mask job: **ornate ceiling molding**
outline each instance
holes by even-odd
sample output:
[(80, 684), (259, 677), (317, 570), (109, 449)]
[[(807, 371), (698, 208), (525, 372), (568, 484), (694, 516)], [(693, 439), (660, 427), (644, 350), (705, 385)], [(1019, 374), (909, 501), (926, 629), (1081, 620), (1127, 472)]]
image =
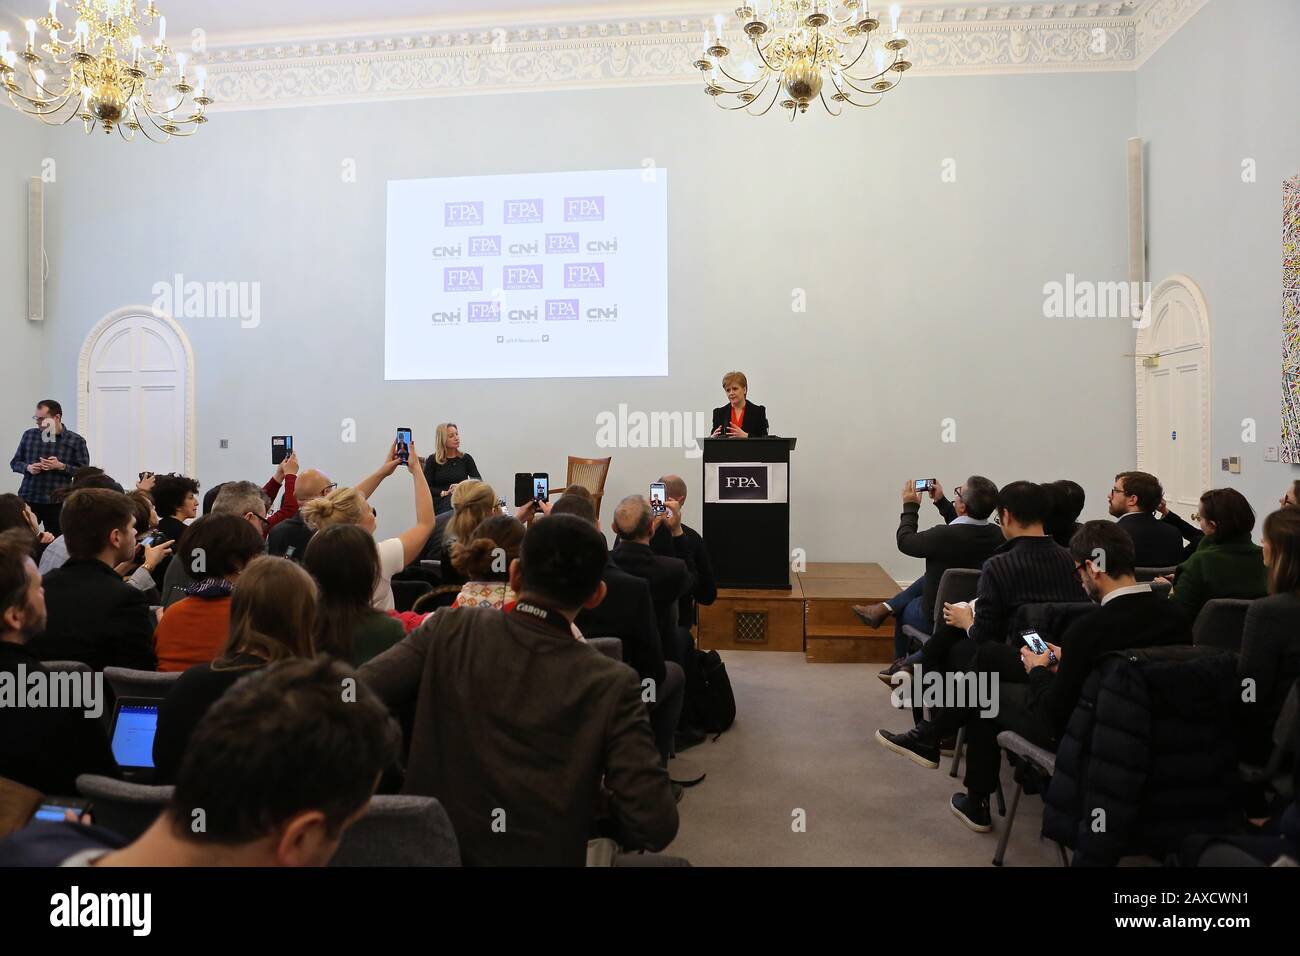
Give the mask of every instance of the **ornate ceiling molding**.
[[(470, 27), (461, 21), (423, 30), (384, 31), (381, 26), (336, 39), (213, 41), (202, 59), (208, 64), (208, 87), (218, 100), (211, 112), (491, 93), (700, 83), (694, 67), (703, 28), (726, 1), (666, 17), (628, 16), (566, 20), (553, 16), (545, 22), (516, 20)], [(1109, 0), (1105, 2), (1009, 3), (1001, 4), (915, 0), (902, 16), (917, 76), (1133, 70), (1209, 0)], [(736, 29), (734, 47), (745, 42)]]

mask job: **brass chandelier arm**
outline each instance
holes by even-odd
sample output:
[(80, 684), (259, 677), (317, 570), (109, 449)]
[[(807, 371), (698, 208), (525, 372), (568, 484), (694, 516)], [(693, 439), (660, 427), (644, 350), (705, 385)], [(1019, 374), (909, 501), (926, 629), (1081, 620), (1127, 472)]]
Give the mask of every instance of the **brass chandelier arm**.
[(874, 96), (875, 98), (873, 102), (859, 103), (854, 101), (850, 94), (844, 92), (833, 80), (836, 89), (844, 98), (841, 102), (851, 105), (857, 108), (871, 108), (879, 105), (883, 100), (885, 91), (876, 92), (860, 90), (856, 87), (851, 87), (856, 91), (870, 97)]
[(740, 84), (748, 89), (750, 89), (764, 79), (763, 75), (751, 81), (748, 81), (731, 75), (723, 66), (720, 60), (716, 65), (717, 69), (732, 82)]

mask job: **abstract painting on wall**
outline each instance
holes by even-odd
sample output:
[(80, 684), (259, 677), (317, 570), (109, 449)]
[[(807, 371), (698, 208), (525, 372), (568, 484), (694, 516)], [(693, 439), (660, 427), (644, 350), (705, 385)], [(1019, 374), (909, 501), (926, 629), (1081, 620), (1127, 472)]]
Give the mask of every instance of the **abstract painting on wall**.
[(1300, 175), (1284, 182), (1283, 261), (1283, 339), (1284, 343), (1283, 366), (1284, 391), (1282, 417), (1281, 461), (1300, 465)]

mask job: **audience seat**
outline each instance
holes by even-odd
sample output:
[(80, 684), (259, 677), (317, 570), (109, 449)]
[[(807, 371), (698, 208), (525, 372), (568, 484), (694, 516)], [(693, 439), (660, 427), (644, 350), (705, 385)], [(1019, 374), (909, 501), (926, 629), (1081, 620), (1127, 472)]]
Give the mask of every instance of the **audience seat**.
[[(1011, 731), (1002, 731), (997, 738), (998, 745), (1009, 754), (1013, 754), (1020, 760), (1050, 778), (1054, 772), (1056, 757), (1054, 753), (1036, 745)], [(996, 866), (1002, 866), (1020, 800), (1024, 787), (1023, 782), (1018, 779), (1005, 822), (992, 863)], [(1062, 863), (1068, 866), (1069, 861), (1065, 848), (1058, 845)]]
[(76, 787), (79, 794), (92, 802), (93, 822), (132, 842), (151, 825), (171, 796), (174, 788), (170, 786), (141, 785), (104, 776), (83, 774), (76, 779)]
[[(951, 568), (944, 572), (937, 587), (934, 605), (932, 634), (943, 624), (943, 607), (945, 603), (957, 603), (974, 599), (977, 590), (980, 573), (978, 569), (967, 569)], [(922, 644), (926, 643), (931, 637), (910, 625), (904, 625), (902, 633)]]
[(391, 582), (395, 605), (395, 609), (399, 612), (410, 611), (421, 596), (433, 590), (433, 586), (429, 581), (413, 580), (400, 580), (394, 577)]
[(165, 699), (182, 672), (165, 672), (143, 671), (109, 666), (104, 669), (105, 678), (112, 690), (115, 697), (135, 697)]
[(398, 795), (378, 795), (372, 798), (367, 813), (345, 832), (330, 865), (342, 867), (385, 866), (429, 866), (452, 867), (461, 865), (458, 842), (449, 817), (440, 802), (433, 797)]
[(1176, 566), (1169, 566), (1167, 567), (1139, 567), (1135, 568), (1135, 577), (1138, 582), (1150, 582), (1157, 577), (1165, 577), (1171, 580), (1176, 570)]
[(622, 641), (615, 637), (593, 637), (587, 639), (587, 643), (612, 659), (622, 662), (623, 658)]
[(1245, 599), (1218, 598), (1207, 601), (1197, 615), (1192, 630), (1194, 645), (1218, 648), (1236, 653), (1240, 653), (1246, 616), (1252, 602)]
[(50, 661), (43, 661), (42, 664), (49, 672), (92, 673), (92, 668), (83, 662), (77, 661), (52, 660)]

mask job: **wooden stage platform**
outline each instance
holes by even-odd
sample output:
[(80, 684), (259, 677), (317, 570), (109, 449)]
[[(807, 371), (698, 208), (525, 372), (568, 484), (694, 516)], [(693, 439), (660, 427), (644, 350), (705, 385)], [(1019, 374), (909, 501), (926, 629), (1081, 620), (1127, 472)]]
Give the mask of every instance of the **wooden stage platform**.
[(791, 591), (720, 589), (714, 605), (699, 607), (698, 646), (702, 649), (802, 651), (809, 663), (858, 662), (890, 662), (893, 658), (893, 619), (877, 630), (866, 627), (851, 610), (852, 605), (874, 603), (889, 599), (900, 590), (896, 582), (876, 563), (812, 563), (802, 572), (793, 574)]

